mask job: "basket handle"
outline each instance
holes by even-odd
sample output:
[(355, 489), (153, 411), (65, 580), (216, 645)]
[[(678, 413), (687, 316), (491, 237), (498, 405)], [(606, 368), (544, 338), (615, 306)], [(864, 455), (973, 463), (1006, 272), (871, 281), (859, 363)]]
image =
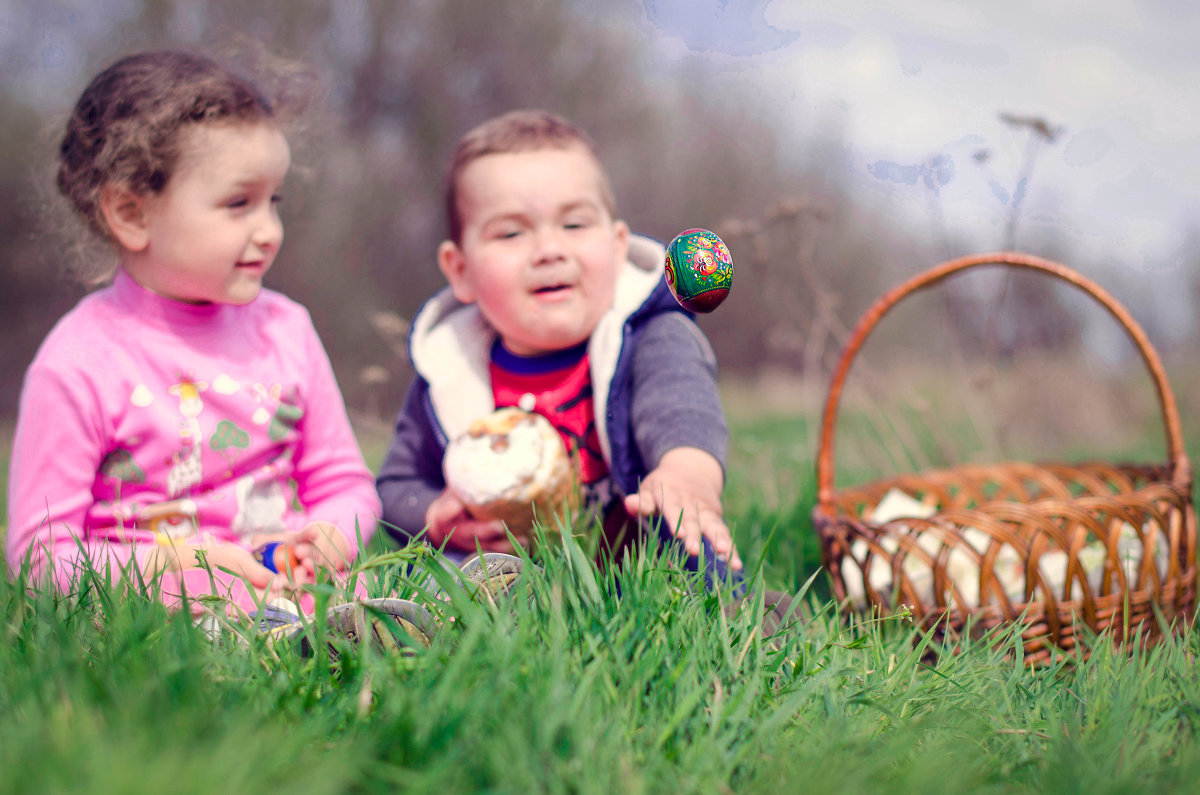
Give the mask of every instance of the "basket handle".
[(1172, 478), (1177, 485), (1190, 487), (1191, 471), (1184, 447), (1175, 397), (1169, 385), (1161, 362), (1144, 331), (1123, 306), (1099, 285), (1061, 264), (1030, 255), (1014, 252), (999, 252), (968, 256), (943, 262), (885, 293), (860, 318), (848, 341), (832, 378), (825, 405), (817, 459), (818, 505), (824, 509), (831, 509), (834, 492), (834, 432), (841, 392), (852, 361), (873, 328), (894, 305), (910, 294), (935, 284), (960, 271), (983, 265), (1005, 265), (1043, 272), (1063, 280), (1086, 293), (1102, 305), (1123, 327), (1138, 350), (1154, 382), (1164, 421), (1169, 460), (1172, 464)]

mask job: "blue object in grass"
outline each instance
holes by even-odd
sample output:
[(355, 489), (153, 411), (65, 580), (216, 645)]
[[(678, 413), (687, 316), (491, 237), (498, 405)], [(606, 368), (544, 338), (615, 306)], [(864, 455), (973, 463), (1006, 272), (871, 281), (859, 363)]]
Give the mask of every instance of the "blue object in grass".
[(281, 542), (276, 542), (272, 541), (265, 544), (255, 551), (256, 556), (261, 564), (273, 573), (279, 573), (275, 561), (275, 550), (279, 547)]

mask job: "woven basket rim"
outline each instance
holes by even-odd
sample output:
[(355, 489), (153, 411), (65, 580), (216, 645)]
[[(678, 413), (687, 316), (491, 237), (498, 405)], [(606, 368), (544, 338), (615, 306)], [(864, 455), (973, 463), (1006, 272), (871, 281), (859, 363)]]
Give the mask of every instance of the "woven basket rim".
[[(1023, 632), (1028, 663), (1054, 659), (1077, 644), (1081, 630), (1130, 632), (1130, 616), (1138, 627), (1166, 611), (1168, 618), (1189, 617), (1194, 607), (1196, 583), (1196, 520), (1192, 495), (1192, 470), (1185, 452), (1176, 402), (1160, 359), (1141, 327), (1121, 304), (1097, 284), (1061, 264), (1018, 252), (999, 252), (964, 257), (939, 264), (885, 293), (864, 313), (852, 333), (830, 382), (817, 455), (818, 498), (811, 515), (839, 598), (847, 597), (842, 563), (851, 556), (850, 536), (875, 544), (858, 565), (864, 594), (878, 593), (870, 580), (876, 555), (890, 564), (893, 599), (906, 587), (911, 598), (915, 587), (904, 567), (909, 555), (930, 569), (933, 608), (918, 597), (919, 617), (929, 628), (955, 632), (974, 622), (986, 628), (1013, 619), (1017, 607), (1032, 615), (1033, 624)], [(1138, 350), (1155, 387), (1167, 442), (1167, 460), (1163, 463), (1062, 462), (1003, 461), (990, 464), (969, 463), (902, 473), (839, 489), (834, 488), (834, 441), (839, 399), (853, 359), (878, 321), (901, 299), (967, 269), (987, 265), (1009, 266), (1042, 272), (1071, 284), (1096, 300), (1118, 321)], [(880, 500), (889, 487), (928, 493), (947, 486), (984, 491), (984, 483), (995, 485), (998, 494), (1022, 474), (1048, 489), (1048, 494), (1032, 498), (1029, 491), (1012, 490), (1025, 498), (980, 499), (968, 505), (939, 505), (930, 517), (871, 522), (842, 510), (846, 502)], [(943, 589), (957, 587), (946, 570), (953, 549), (971, 551), (979, 565), (979, 594), (992, 587), (1000, 604), (947, 602)], [(995, 576), (996, 557), (1007, 544), (1025, 565), (1024, 601), (1014, 605)], [(1043, 553), (1066, 553), (1065, 594), (1078, 584), (1083, 595), (1080, 600), (1058, 599), (1041, 572)], [(1097, 597), (1091, 591), (1080, 553), (1088, 537), (1103, 539), (1106, 558)], [(1143, 546), (1133, 587), (1116, 556), (1119, 531), (1126, 523)], [(974, 550), (964, 536), (969, 528), (992, 538), (984, 553)], [(1147, 561), (1148, 552), (1159, 553), (1154, 544), (1169, 545), (1166, 576), (1157, 573), (1158, 558)], [(921, 532), (940, 534), (941, 549), (919, 548)], [(869, 540), (891, 538), (893, 552)], [(1058, 514), (1067, 531), (1048, 517)], [(1154, 623), (1147, 626), (1147, 637), (1158, 632)], [(1122, 627), (1111, 623), (1119, 617), (1126, 622)], [(1023, 531), (1007, 530), (1005, 521)], [(1148, 643), (1139, 630), (1134, 637)], [(982, 480), (969, 484), (970, 475)]]
[(1154, 385), (1159, 408), (1163, 419), (1171, 481), (1181, 485), (1190, 484), (1192, 479), (1191, 465), (1186, 454), (1176, 399), (1159, 356), (1145, 332), (1124, 306), (1098, 284), (1060, 263), (1019, 252), (1003, 251), (966, 256), (938, 264), (891, 289), (874, 302), (861, 317), (850, 335), (831, 380), (824, 407), (817, 459), (818, 507), (830, 504), (835, 491), (834, 440), (841, 394), (852, 363), (871, 332), (888, 311), (910, 294), (926, 289), (968, 269), (995, 265), (1042, 272), (1070, 284), (1091, 297), (1110, 313), (1126, 333), (1139, 353)]

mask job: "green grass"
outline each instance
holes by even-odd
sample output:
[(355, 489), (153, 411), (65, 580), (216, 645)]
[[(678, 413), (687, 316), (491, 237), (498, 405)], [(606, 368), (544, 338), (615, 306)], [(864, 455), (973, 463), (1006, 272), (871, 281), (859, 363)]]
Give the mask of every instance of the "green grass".
[[(393, 792), (792, 792), (1132, 792), (1195, 789), (1200, 773), (1200, 682), (1195, 661), (1200, 638), (1193, 630), (1130, 658), (1101, 645), (1089, 661), (1029, 671), (1009, 653), (1020, 644), (1004, 636), (966, 644), (960, 655), (939, 655), (903, 617), (863, 623), (834, 613), (819, 574), (804, 599), (811, 616), (801, 631), (764, 643), (752, 606), (726, 617), (727, 594), (707, 594), (663, 560), (642, 553), (620, 570), (600, 570), (570, 537), (545, 545), (535, 572), (499, 611), (476, 604), (459, 590), (441, 607), (443, 627), (430, 649), (405, 657), (343, 647), (341, 661), (275, 651), (252, 633), (215, 645), (184, 616), (168, 614), (156, 601), (85, 580), (65, 597), (0, 578), (4, 638), (0, 655), (0, 792)], [(804, 418), (769, 417), (736, 425), (729, 465), (726, 513), (758, 584), (800, 592), (820, 562), (808, 515), (815, 493), (811, 460), (815, 424)], [(400, 556), (378, 543), (373, 548), (377, 589), (419, 590), (390, 566)]]

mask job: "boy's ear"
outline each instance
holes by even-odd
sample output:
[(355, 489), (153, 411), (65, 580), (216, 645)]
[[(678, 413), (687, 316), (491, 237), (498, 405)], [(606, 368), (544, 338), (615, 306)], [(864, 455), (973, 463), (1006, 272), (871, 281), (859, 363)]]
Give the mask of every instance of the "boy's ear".
[(616, 220), (614, 223), (614, 233), (617, 245), (618, 265), (620, 265), (627, 261), (630, 237), (630, 230), (627, 224), (622, 220)]
[(148, 224), (145, 197), (138, 194), (121, 184), (108, 184), (101, 189), (99, 207), (101, 214), (113, 237), (123, 248), (132, 252), (142, 252), (149, 243)]
[(466, 261), (459, 246), (450, 240), (445, 240), (439, 245), (437, 253), (439, 267), (450, 286), (455, 297), (462, 303), (471, 303), (475, 301), (475, 296), (473, 288), (467, 275)]

